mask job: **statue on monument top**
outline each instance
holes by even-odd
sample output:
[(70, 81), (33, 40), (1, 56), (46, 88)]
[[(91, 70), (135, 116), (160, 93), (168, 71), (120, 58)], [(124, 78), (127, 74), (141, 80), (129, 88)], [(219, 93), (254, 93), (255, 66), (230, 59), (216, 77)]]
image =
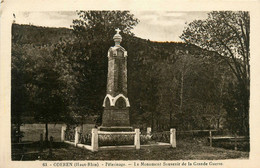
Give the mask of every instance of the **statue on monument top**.
[(115, 42), (115, 46), (120, 46), (121, 40), (122, 42), (122, 37), (119, 33), (121, 31), (118, 27), (117, 29), (114, 30), (118, 33), (116, 33), (113, 38)]
[(118, 54), (117, 50), (119, 49), (123, 52), (123, 56), (125, 57), (127, 56), (127, 52), (120, 44), (122, 40), (122, 36), (118, 33), (121, 31), (118, 27), (116, 30), (115, 28), (116, 33), (113, 38), (115, 42), (115, 46), (110, 47), (110, 49), (108, 51), (108, 57), (113, 56), (117, 56)]
[(114, 30), (117, 32), (118, 35), (119, 33), (120, 32), (122, 31), (118, 28)]

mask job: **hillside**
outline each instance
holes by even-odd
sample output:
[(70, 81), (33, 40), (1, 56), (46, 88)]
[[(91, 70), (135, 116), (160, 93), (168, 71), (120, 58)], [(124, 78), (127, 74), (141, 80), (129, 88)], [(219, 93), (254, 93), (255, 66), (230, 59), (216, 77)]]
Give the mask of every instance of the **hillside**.
[[(23, 44), (21, 45), (29, 44), (38, 45), (36, 46), (55, 44), (59, 42), (60, 40), (65, 39), (74, 39), (76, 38), (74, 34), (72, 29), (64, 28), (58, 28), (44, 27), (31, 25), (27, 25), (13, 24), (12, 27), (12, 39), (13, 43)], [(174, 48), (182, 50), (193, 50), (193, 52), (199, 51), (203, 49), (196, 46), (183, 43), (179, 42), (153, 42), (149, 40), (142, 39), (138, 37), (134, 37), (134, 39), (137, 43), (141, 43), (146, 44), (148, 43), (153, 45), (153, 47)], [(124, 39), (122, 45), (125, 43)], [(205, 49), (204, 52), (208, 52)]]
[[(226, 115), (222, 105), (222, 101), (218, 101), (227, 89), (227, 84), (226, 79), (233, 79), (230, 75), (229, 70), (219, 59), (215, 53), (204, 50), (196, 46), (183, 43), (165, 42), (153, 42), (136, 37), (123, 35), (123, 40), (122, 45), (128, 52), (128, 95), (131, 105), (130, 111), (132, 124), (140, 127), (152, 125), (156, 130), (165, 129), (174, 126), (181, 129), (205, 129), (211, 127), (219, 127), (224, 125)], [(107, 58), (106, 56), (108, 48), (113, 45), (113, 40), (106, 42), (95, 42), (91, 47), (87, 41), (78, 41), (72, 30), (64, 28), (52, 28), (13, 24), (12, 31), (12, 62), (14, 70), (14, 64), (18, 64), (21, 54), (24, 58), (24, 63), (31, 59), (33, 60), (30, 64), (37, 69), (30, 70), (29, 79), (33, 72), (36, 76), (44, 75), (43, 71), (36, 66), (43, 63), (38, 60), (44, 60), (44, 58), (61, 60), (57, 62), (62, 70), (59, 75), (64, 78), (70, 76), (75, 80), (65, 80), (67, 87), (74, 87), (72, 83), (76, 81), (75, 87), (75, 98), (71, 99), (78, 105), (69, 105), (71, 109), (76, 107), (81, 115), (83, 110), (85, 114), (90, 112), (100, 116), (103, 110), (102, 105), (106, 90), (107, 66)], [(26, 115), (32, 116), (35, 112), (28, 112), (29, 107), (24, 109)], [(74, 63), (82, 65), (83, 68), (73, 67)], [(66, 67), (64, 63), (60, 63), (65, 60), (69, 60)], [(17, 80), (13, 72), (17, 72), (12, 70), (13, 80)], [(62, 74), (67, 70), (70, 72), (66, 75)], [(16, 109), (21, 109), (18, 103)], [(31, 80), (24, 80), (26, 84)], [(29, 96), (33, 92), (29, 89)], [(65, 69), (71, 65), (71, 69)], [(80, 74), (86, 74), (85, 78)], [(14, 82), (11, 85), (17, 87)], [(65, 44), (64, 40), (70, 42)], [(223, 77), (224, 71), (227, 75)], [(13, 94), (12, 99), (16, 98)], [(19, 104), (24, 107), (23, 103)], [(23, 67), (23, 63), (19, 66)], [(30, 86), (35, 84), (27, 85), (25, 86)]]
[(33, 44), (37, 46), (54, 44), (56, 43), (63, 38), (65, 39), (68, 38), (73, 38), (73, 32), (71, 29), (63, 28), (56, 28), (44, 27), (29, 25), (25, 25), (13, 24), (12, 27), (12, 38), (13, 42), (23, 44), (23, 45), (28, 44)]

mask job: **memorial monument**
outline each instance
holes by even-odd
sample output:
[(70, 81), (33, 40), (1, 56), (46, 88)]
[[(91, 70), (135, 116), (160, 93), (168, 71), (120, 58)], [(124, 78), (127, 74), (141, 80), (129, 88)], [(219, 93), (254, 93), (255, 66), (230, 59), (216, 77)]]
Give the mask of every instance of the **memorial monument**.
[(106, 95), (104, 99), (103, 104), (104, 109), (102, 117), (102, 125), (98, 128), (102, 131), (130, 131), (133, 129), (130, 125), (129, 112), (130, 104), (127, 95), (127, 52), (120, 44), (122, 40), (122, 36), (119, 34), (120, 30), (116, 28), (116, 33), (113, 38), (115, 42), (115, 46), (111, 47), (108, 51), (108, 67), (107, 84), (107, 88)]

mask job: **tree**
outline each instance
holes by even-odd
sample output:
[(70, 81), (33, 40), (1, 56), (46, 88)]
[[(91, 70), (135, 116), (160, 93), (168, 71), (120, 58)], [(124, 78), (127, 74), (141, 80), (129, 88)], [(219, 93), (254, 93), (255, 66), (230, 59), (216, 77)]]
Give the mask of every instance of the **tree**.
[(74, 113), (76, 115), (81, 117), (81, 125), (87, 116), (94, 114), (102, 116), (102, 103), (105, 96), (106, 90), (107, 66), (107, 52), (109, 47), (113, 45), (113, 37), (116, 28), (120, 28), (122, 30), (123, 34), (132, 35), (131, 30), (139, 21), (128, 11), (78, 11), (78, 19), (73, 20), (73, 31), (76, 36), (76, 39), (62, 40), (55, 46), (54, 52), (54, 56), (63, 62), (62, 72), (67, 72), (62, 76), (71, 76), (74, 80), (73, 91), (70, 95), (74, 98), (70, 101), (74, 103), (71, 109)]
[[(11, 105), (12, 103), (11, 110), (11, 121), (16, 127), (17, 134), (15, 133), (16, 136), (17, 136), (21, 135), (20, 126), (24, 123), (22, 117), (29, 111), (30, 111), (29, 105), (30, 103), (30, 99), (27, 86), (30, 82), (30, 72), (28, 66), (28, 61), (25, 54), (26, 47), (21, 46), (16, 44), (12, 44), (12, 59), (11, 80)], [(20, 141), (20, 137), (19, 139), (16, 139), (16, 141)]]
[[(69, 75), (68, 71), (63, 71), (64, 62), (58, 57), (54, 57), (53, 53), (54, 45), (50, 44), (44, 45), (40, 43), (43, 41), (48, 41), (46, 36), (42, 36), (37, 43), (30, 44), (33, 42), (29, 38), (28, 32), (39, 33), (38, 29), (30, 30), (22, 29), (16, 25), (13, 25), (12, 40), (12, 95), (11, 99), (12, 103), (11, 110), (12, 120), (12, 124), (16, 124), (18, 129), (19, 134), (21, 124), (25, 123), (24, 118), (27, 117), (31, 117), (31, 120), (45, 123), (46, 133), (45, 139), (48, 140), (48, 123), (53, 122), (55, 123), (64, 121), (69, 122), (73, 122), (69, 114), (69, 110), (72, 105), (70, 100), (72, 99), (70, 96), (73, 91), (73, 85), (74, 79)], [(47, 28), (43, 28), (40, 34), (44, 35), (43, 31)], [(55, 34), (55, 30), (51, 29), (53, 34)]]
[(115, 28), (119, 28), (124, 34), (134, 35), (131, 31), (135, 25), (140, 21), (132, 14), (128, 11), (78, 11), (78, 13), (79, 19), (77, 19), (73, 20), (73, 24), (72, 26), (76, 34), (81, 38), (85, 38), (89, 40), (89, 42), (100, 41), (106, 42), (107, 41), (111, 40), (111, 39), (115, 33)]
[(62, 66), (62, 62), (55, 57), (51, 54), (53, 50), (53, 46), (48, 45), (44, 46), (30, 46), (26, 53), (28, 67), (30, 67), (30, 81), (27, 85), (28, 93), (30, 97), (30, 105), (31, 113), (36, 121), (44, 123), (46, 132), (45, 136), (45, 140), (48, 141), (48, 124), (52, 122), (55, 123), (71, 120), (69, 113), (69, 96), (67, 95), (66, 84), (70, 80), (64, 80), (62, 75), (62, 71), (57, 67)]
[[(96, 100), (98, 95), (100, 98), (100, 94), (95, 94), (97, 89), (92, 90), (93, 86), (92, 80), (95, 81), (93, 78), (93, 74), (99, 75), (100, 74), (93, 73), (94, 69), (100, 65), (96, 65), (92, 62), (93, 58), (91, 59), (88, 51), (90, 49), (85, 41), (79, 41), (75, 40), (68, 39), (70, 40), (62, 40), (56, 45), (54, 50), (53, 55), (60, 63), (56, 68), (61, 72), (61, 78), (64, 82), (66, 84), (65, 87), (67, 93), (67, 97), (69, 97), (70, 106), (70, 110), (74, 118), (79, 123), (83, 124), (84, 118), (91, 114), (95, 112), (94, 108), (98, 111), (101, 102)], [(79, 116), (81, 117), (81, 122), (76, 118)], [(101, 84), (99, 83), (94, 86), (98, 86)], [(100, 73), (104, 73), (102, 70)]]
[(241, 102), (241, 106), (239, 107), (240, 115), (242, 119), (242, 127), (241, 131), (248, 135), (249, 123), (248, 124), (249, 111), (249, 107), (250, 73), (250, 67), (249, 63), (250, 57), (250, 50), (249, 46), (250, 36), (250, 23), (249, 12), (241, 12), (222, 11), (220, 12), (209, 12), (207, 20), (196, 20), (190, 23), (183, 32), (181, 37), (185, 42), (196, 45), (208, 50), (215, 51), (229, 66), (235, 76), (236, 76), (238, 88), (241, 91), (240, 98), (235, 101)]
[[(227, 111), (231, 121), (233, 116), (230, 112), (239, 104), (237, 96), (233, 92), (238, 89), (232, 84), (228, 93), (227, 91), (227, 81), (234, 81), (234, 76), (230, 75), (227, 65), (223, 65), (224, 60), (213, 52), (207, 51), (193, 45), (189, 45), (184, 43), (167, 43), (153, 42), (135, 37), (128, 34), (120, 33), (123, 37), (122, 45), (128, 52), (128, 97), (131, 105), (130, 112), (130, 119), (132, 126), (153, 126), (153, 131), (160, 130), (168, 130), (170, 125), (180, 129), (205, 129), (216, 124), (220, 115), (220, 121), (225, 111), (222, 107), (222, 103), (230, 102), (228, 106), (223, 105)], [(27, 34), (26, 39), (22, 38), (18, 43), (21, 48), (15, 47), (13, 49), (18, 58), (14, 58), (12, 71), (16, 73), (15, 66), (22, 68), (17, 75), (13, 75), (14, 81), (22, 83), (14, 85), (15, 95), (24, 94), (19, 90), (17, 85), (24, 86), (24, 90), (28, 95), (29, 105), (33, 105), (30, 116), (38, 116), (37, 121), (44, 122), (42, 118), (48, 118), (48, 122), (72, 122), (68, 116), (71, 116), (77, 119), (77, 124), (86, 122), (85, 118), (92, 114), (100, 116), (103, 110), (102, 105), (106, 92), (107, 66), (107, 51), (109, 47), (114, 45), (112, 38), (115, 33), (113, 27), (109, 26), (111, 29), (111, 35), (107, 36), (109, 38), (104, 41), (101, 34), (104, 33), (106, 38), (106, 32), (96, 30), (97, 37), (92, 39), (88, 39), (83, 36), (87, 34), (83, 25), (84, 31), (75, 30), (65, 31), (71, 34), (59, 40), (53, 37), (54, 43), (51, 45), (45, 38), (39, 39), (38, 44), (31, 44), (30, 39), (40, 30), (44, 34), (48, 34), (44, 28), (34, 27), (34, 29), (40, 29), (31, 34)], [(17, 108), (13, 106), (12, 108), (19, 109), (18, 106), (23, 106), (23, 102), (17, 103)], [(16, 37), (21, 37), (21, 31), (16, 31)], [(48, 117), (52, 115), (51, 112), (59, 114), (59, 116)], [(60, 29), (51, 29), (59, 34)], [(55, 107), (54, 104), (61, 104), (60, 108)], [(229, 98), (227, 101), (220, 98)], [(18, 57), (19, 54), (25, 57)], [(60, 115), (65, 117), (58, 118)], [(237, 115), (239, 111), (237, 107)], [(14, 112), (11, 116), (15, 116)], [(179, 112), (181, 108), (182, 113)], [(98, 123), (100, 123), (100, 117)]]

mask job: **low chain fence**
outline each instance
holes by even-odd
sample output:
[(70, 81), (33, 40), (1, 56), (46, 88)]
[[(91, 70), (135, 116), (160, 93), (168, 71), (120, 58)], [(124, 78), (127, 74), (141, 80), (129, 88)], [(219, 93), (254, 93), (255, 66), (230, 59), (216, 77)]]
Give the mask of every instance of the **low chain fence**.
[(112, 147), (129, 145), (133, 145), (136, 149), (140, 149), (140, 145), (150, 145), (151, 141), (155, 141), (164, 142), (168, 145), (172, 146), (174, 149), (176, 146), (176, 132), (174, 128), (169, 131), (164, 132), (160, 133), (151, 134), (149, 133), (145, 134), (141, 134), (139, 129), (135, 129), (135, 131), (133, 132), (115, 132), (99, 131), (97, 130), (99, 129), (93, 128), (91, 133), (84, 133), (84, 134), (81, 132), (79, 127), (77, 127), (73, 129), (67, 129), (64, 125), (61, 130), (61, 141), (64, 142), (80, 147), (94, 151), (98, 151), (99, 147), (109, 146)]

